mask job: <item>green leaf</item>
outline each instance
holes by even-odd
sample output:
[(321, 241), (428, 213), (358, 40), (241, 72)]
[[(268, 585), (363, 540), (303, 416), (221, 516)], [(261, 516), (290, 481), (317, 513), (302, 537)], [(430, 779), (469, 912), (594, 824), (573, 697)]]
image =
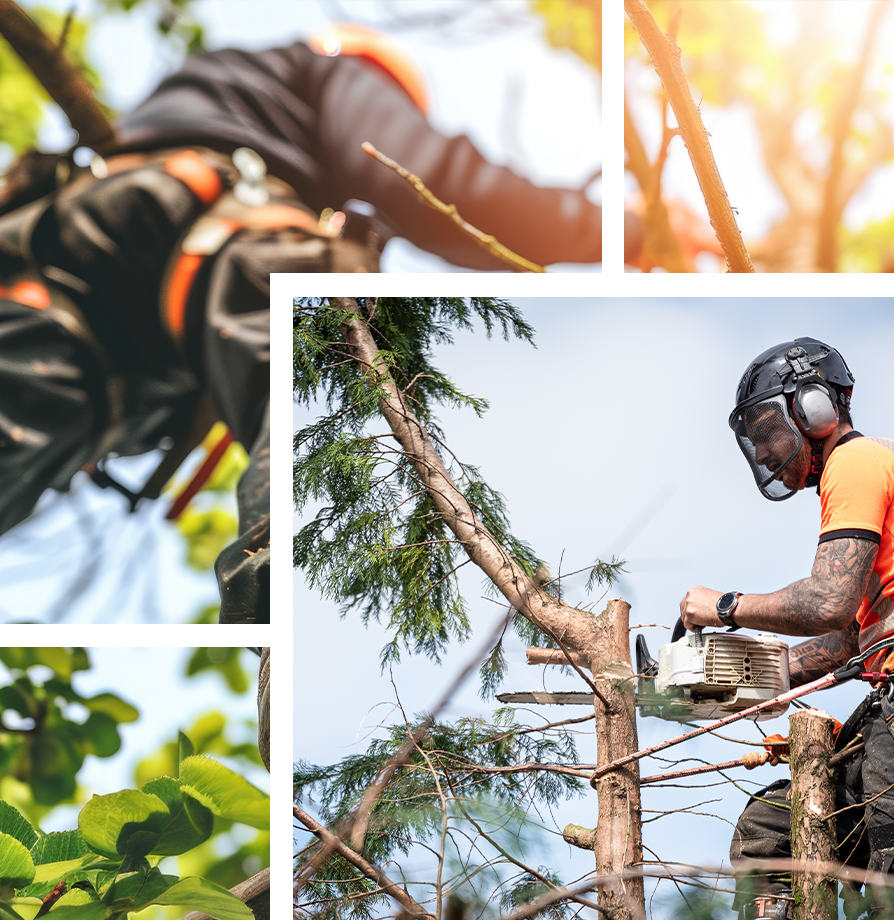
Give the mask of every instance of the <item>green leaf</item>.
[(18, 840), (5, 833), (0, 833), (0, 885), (6, 885), (15, 888), (22, 888), (31, 883), (35, 875), (35, 868), (28, 849)]
[(0, 688), (0, 708), (11, 710), (26, 718), (34, 718), (37, 714), (37, 705), (34, 696), (34, 686), (27, 677), (19, 677), (12, 684)]
[(54, 920), (103, 920), (114, 913), (110, 907), (101, 901), (94, 901), (87, 904), (72, 906), (57, 907), (50, 912)]
[(118, 877), (104, 899), (117, 912), (127, 912), (141, 909), (155, 902), (156, 898), (160, 897), (178, 881), (178, 877), (162, 873), (155, 866)]
[(78, 821), (80, 830), (87, 845), (92, 849), (104, 855), (113, 857), (129, 853), (133, 855), (146, 855), (157, 841), (160, 831), (170, 814), (164, 802), (156, 796), (133, 790), (124, 790), (110, 795), (94, 795), (80, 812)]
[(64, 876), (78, 869), (95, 854), (84, 855), (84, 857), (61, 861), (44, 863), (40, 865), (35, 865), (35, 875), (33, 883), (27, 890), (24, 890), (20, 893), (37, 895), (48, 892), (37, 889), (49, 882), (54, 883)]
[(181, 731), (178, 731), (178, 767), (181, 762), (188, 757), (195, 755), (195, 748), (190, 738)]
[(179, 780), (183, 791), (194, 797), (216, 815), (262, 829), (269, 829), (270, 808), (269, 797), (246, 780), (222, 764), (204, 756), (187, 757), (181, 764)]
[(0, 899), (0, 920), (34, 920), (42, 904), (41, 900), (36, 898), (13, 898), (11, 902), (5, 902)]
[(31, 856), (36, 866), (41, 866), (75, 860), (91, 853), (80, 832), (75, 830), (60, 832), (52, 832), (43, 836), (31, 848)]
[(52, 734), (44, 731), (29, 740), (29, 751), (31, 766), (29, 781), (34, 798), (40, 805), (53, 805), (74, 795), (76, 788), (75, 775), (83, 763), (84, 754), (80, 749), (76, 735), (71, 724), (64, 722), (56, 726)]
[[(76, 642), (71, 648), (71, 667), (72, 671), (90, 671), (90, 657), (83, 645)], [(124, 719), (119, 720), (123, 723)]]
[(167, 777), (158, 777), (143, 785), (142, 791), (157, 796), (166, 804), (170, 813), (170, 818), (162, 829), (158, 841), (153, 845), (151, 853), (155, 855), (179, 855), (197, 846), (209, 838), (213, 830), (214, 817), (209, 809), (189, 795), (184, 795), (177, 780)]
[(90, 711), (96, 713), (102, 713), (110, 717), (116, 722), (134, 722), (139, 716), (139, 711), (131, 704), (111, 693), (102, 693), (88, 699), (81, 698), (82, 704)]
[(246, 905), (227, 890), (205, 879), (190, 877), (182, 880), (173, 885), (161, 896), (156, 898), (152, 903), (160, 905), (173, 905), (191, 910), (199, 910), (218, 920), (253, 920), (253, 913)]
[(38, 840), (38, 833), (18, 810), (4, 801), (0, 801), (0, 833), (6, 834), (14, 838), (30, 850)]
[(22, 671), (39, 664), (45, 665), (57, 675), (67, 680), (71, 679), (72, 665), (72, 655), (61, 642), (36, 623), (16, 623), (11, 626), (7, 626), (0, 635), (0, 659), (7, 667)]
[(79, 888), (74, 888), (65, 892), (58, 900), (52, 909), (55, 917), (55, 911), (67, 906), (78, 906), (95, 903), (96, 899), (92, 897), (85, 891)]

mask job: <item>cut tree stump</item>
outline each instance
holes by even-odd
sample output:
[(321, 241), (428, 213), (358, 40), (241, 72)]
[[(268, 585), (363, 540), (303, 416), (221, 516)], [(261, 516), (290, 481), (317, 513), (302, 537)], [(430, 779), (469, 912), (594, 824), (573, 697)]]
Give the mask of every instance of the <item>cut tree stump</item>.
[[(828, 714), (817, 710), (802, 710), (790, 717), (790, 755), (792, 778), (792, 807), (791, 834), (793, 859), (800, 862), (833, 863), (837, 860), (835, 821), (827, 819), (835, 810), (835, 770), (829, 763), (834, 747), (833, 737), (834, 721)], [(793, 920), (834, 920), (837, 916), (837, 880), (818, 872), (800, 870), (793, 872), (793, 892), (795, 900)]]

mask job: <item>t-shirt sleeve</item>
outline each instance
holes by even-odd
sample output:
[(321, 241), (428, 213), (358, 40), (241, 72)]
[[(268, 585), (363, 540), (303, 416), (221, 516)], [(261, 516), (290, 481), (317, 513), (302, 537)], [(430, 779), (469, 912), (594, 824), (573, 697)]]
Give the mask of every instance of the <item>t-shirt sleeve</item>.
[(891, 478), (888, 468), (873, 452), (856, 445), (846, 451), (843, 446), (833, 453), (826, 466), (821, 483), (821, 525), (819, 542), (846, 537), (855, 537), (880, 542), (886, 511), (890, 503)]

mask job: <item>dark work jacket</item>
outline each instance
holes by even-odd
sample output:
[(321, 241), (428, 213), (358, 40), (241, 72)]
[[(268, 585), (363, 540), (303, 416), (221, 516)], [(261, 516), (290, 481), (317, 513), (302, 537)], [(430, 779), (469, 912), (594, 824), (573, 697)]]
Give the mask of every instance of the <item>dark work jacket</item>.
[(366, 140), (419, 176), (440, 200), (454, 204), (466, 221), (495, 236), (509, 248), (538, 263), (602, 261), (601, 210), (578, 191), (537, 187), (508, 169), (488, 163), (466, 137), (447, 138), (436, 132), (398, 84), (380, 68), (353, 58), (328, 58), (316, 54), (301, 42), (287, 47), (255, 53), (237, 50), (224, 50), (193, 56), (118, 126), (122, 150), (142, 150), (181, 145), (202, 145), (228, 153), (239, 146), (248, 146), (265, 158), (269, 171), (290, 184), (313, 210), (338, 209), (352, 197), (373, 204), (403, 238), (454, 263), (483, 271), (506, 268), (440, 215), (422, 203), (415, 191), (402, 179), (360, 149)]

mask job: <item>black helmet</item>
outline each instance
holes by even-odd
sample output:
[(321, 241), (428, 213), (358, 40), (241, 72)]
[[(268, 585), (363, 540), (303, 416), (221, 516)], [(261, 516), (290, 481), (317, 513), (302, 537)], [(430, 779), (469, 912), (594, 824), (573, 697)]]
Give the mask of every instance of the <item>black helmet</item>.
[(822, 443), (837, 427), (840, 407), (848, 409), (854, 378), (839, 352), (815, 339), (803, 337), (770, 348), (755, 359), (742, 376), (736, 392), (736, 405), (729, 419), (729, 423), (752, 470), (758, 487), (764, 496), (775, 501), (787, 499), (795, 492), (784, 485), (780, 476), (799, 452), (803, 442), (802, 433), (810, 439), (813, 449), (813, 463), (806, 485), (817, 485), (822, 467)]

